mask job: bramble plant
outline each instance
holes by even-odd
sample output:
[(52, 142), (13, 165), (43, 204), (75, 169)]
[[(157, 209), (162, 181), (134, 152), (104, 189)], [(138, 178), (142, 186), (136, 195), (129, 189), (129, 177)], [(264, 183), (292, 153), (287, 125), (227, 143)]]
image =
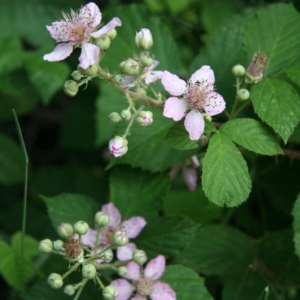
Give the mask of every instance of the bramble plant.
[[(106, 4), (103, 11), (93, 2), (36, 3), (31, 0), (24, 6), (29, 15), (19, 24), (10, 24), (0, 37), (3, 54), (0, 58), (0, 95), (1, 108), (0, 121), (5, 121), (6, 131), (14, 135), (16, 125), (21, 148), (6, 134), (0, 132), (0, 190), (5, 204), (12, 212), (0, 212), (3, 227), (0, 244), (0, 273), (7, 284), (20, 293), (3, 294), (7, 299), (46, 300), (54, 299), (155, 300), (300, 300), (300, 198), (299, 194), (300, 92), (300, 5), (292, 4), (246, 5), (247, 1), (216, 0), (212, 1), (144, 1), (143, 5), (123, 5), (122, 0)], [(17, 0), (0, 2), (0, 19), (9, 22), (5, 15), (22, 16)], [(22, 190), (24, 195), (22, 222), (22, 233), (9, 234), (20, 228), (8, 221), (16, 218), (14, 203)], [(26, 21), (43, 19), (42, 26), (32, 26)], [(22, 154), (25, 156), (25, 188), (18, 185), (24, 181)], [(38, 107), (39, 98), (49, 108)], [(28, 232), (35, 237), (25, 235), (27, 213)], [(34, 162), (30, 166), (27, 151)], [(14, 123), (9, 121), (12, 108)], [(45, 125), (48, 121), (52, 124), (51, 130)], [(14, 86), (15, 81), (20, 86), (18, 91)], [(53, 228), (49, 228), (49, 217)]]

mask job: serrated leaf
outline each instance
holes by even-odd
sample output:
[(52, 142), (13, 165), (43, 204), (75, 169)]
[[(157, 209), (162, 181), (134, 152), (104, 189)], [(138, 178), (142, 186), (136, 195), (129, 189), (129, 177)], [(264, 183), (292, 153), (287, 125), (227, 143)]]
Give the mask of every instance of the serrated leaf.
[(220, 131), (231, 140), (249, 150), (259, 154), (268, 155), (283, 154), (283, 152), (276, 137), (273, 132), (269, 127), (262, 123), (253, 119), (242, 118), (228, 121), (220, 127)]
[(237, 206), (246, 200), (251, 190), (251, 182), (246, 162), (240, 152), (228, 138), (221, 133), (215, 133), (211, 139), (204, 159), (202, 181), (203, 189), (209, 200), (218, 205), (223, 206), (225, 205), (229, 207)]
[(300, 259), (300, 194), (299, 194), (294, 205), (293, 212), (292, 210), (293, 220), (294, 239), (295, 248), (295, 252), (298, 256)]
[(300, 118), (300, 104), (299, 97), (292, 85), (282, 80), (275, 78), (267, 78), (262, 81), (251, 88), (251, 98), (255, 111), (261, 119), (273, 128), (283, 139), (286, 144), (289, 137), (298, 123)]
[(161, 280), (169, 284), (173, 289), (176, 293), (176, 299), (179, 300), (213, 300), (212, 296), (210, 295), (205, 286), (204, 279), (191, 269), (180, 265), (171, 265), (167, 266)]
[(83, 195), (75, 194), (62, 194), (53, 197), (49, 197), (41, 196), (41, 197), (45, 202), (47, 206), (49, 216), (51, 220), (52, 224), (55, 229), (62, 223), (69, 223), (73, 224), (80, 220), (84, 221), (88, 223), (90, 227), (94, 227), (94, 215), (99, 209), (96, 201), (89, 197)]
[(157, 213), (161, 208), (161, 199), (168, 191), (170, 187), (170, 177), (168, 172), (156, 174), (141, 171), (138, 169), (132, 169), (127, 166), (117, 166), (112, 170), (110, 177), (110, 190), (111, 200), (121, 212), (123, 219), (127, 219), (133, 216), (146, 216), (151, 213), (157, 215)]
[(215, 132), (216, 131), (216, 127), (215, 127), (214, 123), (206, 118), (204, 118), (205, 124), (204, 133), (208, 134), (209, 133)]
[(300, 61), (298, 62), (294, 65), (288, 69), (285, 70), (286, 75), (299, 86), (300, 86)]
[(0, 133), (0, 146), (1, 144), (0, 151), (0, 182), (3, 184), (11, 184), (20, 182), (24, 180), (24, 174), (25, 162), (22, 151), (20, 147), (16, 142), (9, 137)]
[(160, 254), (161, 254), (167, 257), (175, 256), (193, 240), (195, 233), (199, 225), (188, 219), (183, 217), (173, 217), (154, 217), (147, 219), (148, 223), (139, 236), (135, 240), (137, 247), (146, 251), (148, 257), (152, 258)]
[(181, 263), (192, 268), (198, 272), (208, 275), (216, 274), (217, 275), (228, 275), (232, 272), (236, 272), (239, 270), (245, 271), (254, 259), (254, 249), (250, 238), (238, 230), (228, 226), (222, 225), (212, 225), (199, 228), (192, 243), (176, 258), (175, 262)]
[(179, 122), (177, 123), (176, 123), (170, 128), (166, 134), (161, 140), (165, 142), (175, 148), (181, 150), (187, 150), (194, 149), (199, 147), (197, 141), (190, 140), (189, 135), (185, 128), (183, 124), (183, 122)]
[(265, 67), (264, 74), (269, 76), (275, 73), (280, 72), (292, 65), (295, 60), (299, 57), (300, 39), (300, 33), (298, 29), (300, 26), (300, 18), (299, 14), (295, 9), (292, 4), (274, 4), (261, 9), (256, 13), (255, 17), (251, 19), (245, 27), (244, 35), (249, 62), (254, 53), (260, 49), (266, 51), (268, 55), (268, 65)]

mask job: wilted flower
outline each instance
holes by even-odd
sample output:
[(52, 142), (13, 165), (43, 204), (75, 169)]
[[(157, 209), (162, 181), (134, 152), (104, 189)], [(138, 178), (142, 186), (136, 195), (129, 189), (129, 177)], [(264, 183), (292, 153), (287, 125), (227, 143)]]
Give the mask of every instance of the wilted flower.
[(182, 96), (181, 98), (175, 97), (171, 97), (166, 100), (163, 115), (167, 117), (171, 118), (175, 121), (179, 121), (185, 116), (184, 125), (189, 134), (191, 140), (198, 140), (203, 132), (205, 125), (204, 119), (202, 114), (205, 113), (211, 116), (221, 113), (225, 108), (225, 102), (222, 96), (214, 91), (214, 86), (215, 78), (213, 72), (209, 66), (203, 66), (193, 74), (187, 83), (175, 75), (165, 70), (162, 75), (162, 83), (167, 91), (174, 96)]
[(80, 9), (79, 14), (72, 10), (71, 10), (70, 14), (63, 13), (63, 20), (59, 21), (53, 22), (51, 26), (47, 26), (47, 28), (53, 38), (59, 43), (51, 53), (44, 55), (44, 60), (53, 61), (61, 61), (68, 57), (72, 53), (73, 48), (81, 46), (82, 50), (79, 59), (80, 63), (79, 65), (82, 69), (86, 69), (90, 66), (98, 63), (98, 58), (100, 51), (99, 47), (89, 42), (92, 37), (99, 38), (117, 26), (121, 26), (121, 21), (117, 18), (113, 18), (108, 24), (97, 31), (95, 31), (100, 24), (102, 16), (98, 6), (94, 3), (90, 2)]
[(267, 64), (267, 56), (266, 52), (260, 50), (256, 52), (255, 53), (247, 69), (245, 81), (248, 83), (256, 83), (262, 80), (263, 76), (263, 70), (264, 68)]
[[(132, 283), (124, 279), (118, 279), (111, 282), (111, 284), (117, 288), (119, 295), (115, 300), (125, 300), (129, 299), (136, 300), (145, 300), (149, 297), (154, 300), (176, 300), (176, 295), (174, 291), (169, 284), (163, 282), (157, 281), (161, 277), (165, 270), (165, 256), (159, 255), (148, 263), (143, 272), (141, 271), (141, 267), (136, 263), (132, 261), (127, 264), (126, 267), (127, 271), (124, 277), (132, 281)], [(131, 298), (132, 294), (135, 290), (136, 292), (135, 296)]]

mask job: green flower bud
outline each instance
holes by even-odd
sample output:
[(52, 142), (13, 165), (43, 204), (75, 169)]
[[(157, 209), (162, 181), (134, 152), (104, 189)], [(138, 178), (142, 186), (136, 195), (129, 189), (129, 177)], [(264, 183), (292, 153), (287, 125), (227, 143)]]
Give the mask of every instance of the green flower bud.
[(63, 238), (66, 238), (71, 236), (72, 234), (73, 236), (74, 231), (73, 226), (71, 224), (67, 223), (61, 223), (63, 224), (59, 225), (58, 230), (57, 230), (59, 235)]
[(123, 110), (121, 113), (121, 117), (125, 120), (127, 121), (130, 120), (132, 115), (131, 114), (130, 110)]
[(117, 123), (121, 121), (122, 119), (120, 115), (116, 112), (112, 112), (108, 117), (113, 123)]
[(82, 235), (86, 234), (87, 233), (89, 229), (89, 225), (85, 222), (83, 221), (79, 221), (74, 224), (74, 229), (77, 234)]
[(100, 211), (95, 214), (95, 223), (99, 226), (105, 226), (109, 223), (110, 219), (109, 215), (107, 213)]
[(89, 279), (93, 279), (95, 276), (97, 272), (95, 266), (92, 264), (86, 264), (88, 265), (84, 265), (82, 269), (82, 274), (83, 278)]
[(51, 252), (53, 248), (53, 244), (51, 240), (49, 239), (45, 239), (41, 241), (40, 242), (38, 248), (40, 253), (46, 254), (44, 253), (49, 253)]
[(109, 31), (106, 35), (111, 39), (109, 40), (113, 40), (117, 35), (117, 33), (116, 29), (113, 28), (113, 29)]
[(53, 242), (53, 246), (55, 250), (59, 251), (62, 250), (64, 242), (61, 240), (57, 240)]
[(141, 57), (141, 61), (142, 65), (146, 67), (150, 67), (153, 63), (153, 59), (149, 56), (149, 53), (144, 53)]
[(97, 64), (93, 64), (95, 65), (91, 65), (89, 68), (85, 69), (80, 69), (80, 72), (85, 75), (89, 76), (93, 76), (97, 75), (99, 70), (99, 65)]
[(127, 59), (123, 65), (122, 63), (121, 69), (126, 75), (135, 76), (139, 74), (139, 63), (132, 59)]
[(235, 65), (232, 69), (232, 72), (234, 76), (239, 77), (243, 76), (245, 73), (245, 69), (242, 65), (238, 64), (239, 65)]
[(120, 85), (124, 84), (125, 80), (124, 76), (121, 74), (116, 74), (114, 77), (114, 81), (119, 85)]
[(209, 121), (212, 121), (212, 117), (206, 113), (204, 113), (202, 114), (205, 119)]
[(133, 261), (140, 265), (143, 265), (147, 260), (147, 256), (145, 252), (146, 251), (140, 250), (138, 250), (138, 249), (133, 252)]
[(113, 258), (113, 252), (108, 250), (109, 251), (104, 252), (103, 257), (105, 261), (110, 262)]
[(105, 51), (109, 49), (111, 43), (111, 39), (106, 35), (101, 36), (100, 38), (96, 39), (96, 45), (101, 49), (99, 50)]
[(83, 76), (78, 70), (76, 70), (72, 72), (71, 76), (75, 81), (79, 81)]
[(145, 127), (151, 125), (153, 121), (153, 116), (152, 112), (148, 111), (140, 111), (137, 118), (136, 117), (136, 121), (140, 126)]
[(239, 99), (243, 101), (248, 100), (250, 96), (250, 92), (246, 89), (240, 89), (239, 91), (238, 89), (237, 95), (238, 99)]
[(127, 232), (125, 231), (118, 230), (114, 233), (113, 237), (113, 241), (114, 245), (118, 247), (123, 246), (127, 244), (128, 244), (128, 239)]
[(103, 298), (106, 300), (115, 300), (118, 295), (119, 295), (118, 291), (115, 286), (111, 285), (107, 286), (103, 289)]
[(198, 140), (198, 144), (203, 147), (207, 145), (208, 141), (208, 137), (205, 135), (201, 135), (200, 139)]
[(151, 48), (153, 44), (153, 40), (152, 35), (149, 29), (143, 28), (137, 33), (136, 34), (135, 38), (135, 42), (139, 49), (143, 50), (147, 50)]
[(127, 268), (124, 266), (120, 267), (118, 269), (118, 275), (122, 277), (125, 275), (126, 275), (127, 271)]
[(73, 97), (74, 96), (78, 93), (78, 88), (79, 90), (77, 83), (73, 80), (67, 80), (64, 84), (63, 89), (65, 93), (69, 96)]
[(148, 96), (147, 95), (147, 92), (144, 88), (140, 87), (139, 86), (136, 90), (137, 93), (144, 97)]
[(48, 278), (48, 283), (52, 288), (57, 289), (63, 286), (63, 281), (61, 275), (60, 275), (56, 273), (51, 273), (49, 277)]
[(75, 289), (73, 285), (66, 285), (64, 289), (64, 293), (70, 296), (71, 296), (75, 293)]

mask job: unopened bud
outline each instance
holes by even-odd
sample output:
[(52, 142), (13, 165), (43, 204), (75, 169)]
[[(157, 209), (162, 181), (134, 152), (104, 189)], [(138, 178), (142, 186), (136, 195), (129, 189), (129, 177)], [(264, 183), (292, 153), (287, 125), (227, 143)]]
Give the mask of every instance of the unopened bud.
[(61, 275), (60, 275), (56, 273), (52, 273), (48, 278), (48, 283), (52, 288), (57, 289), (63, 286), (63, 281)]
[(128, 150), (128, 143), (127, 139), (124, 138), (119, 136), (116, 136), (114, 139), (110, 140), (109, 144), (109, 148), (110, 152), (113, 156), (118, 157), (124, 155)]
[(118, 269), (118, 275), (122, 277), (125, 275), (126, 275), (127, 271), (127, 268), (124, 266), (120, 267)]
[(95, 65), (92, 65), (86, 69), (80, 69), (80, 72), (85, 75), (89, 76), (93, 76), (97, 75), (99, 70), (99, 65), (97, 64), (93, 64)]
[(114, 77), (114, 81), (119, 85), (120, 85), (124, 84), (125, 80), (124, 75), (120, 74), (116, 74)]
[(78, 88), (79, 90), (77, 83), (73, 80), (67, 80), (64, 84), (63, 89), (65, 93), (69, 96), (73, 97), (74, 96), (78, 93)]
[(119, 247), (124, 246), (127, 244), (128, 244), (128, 239), (127, 232), (125, 231), (118, 230), (114, 233), (113, 237), (113, 241), (115, 246)]
[(141, 111), (140, 113), (139, 111), (138, 118), (137, 116), (136, 121), (140, 126), (145, 127), (151, 125), (153, 121), (153, 116), (152, 112), (148, 111)]
[(117, 36), (117, 32), (116, 29), (113, 28), (113, 29), (109, 31), (106, 35), (108, 36), (110, 40), (112, 40)]
[(149, 29), (143, 28), (137, 33), (136, 34), (135, 38), (135, 42), (138, 48), (142, 50), (147, 50), (151, 48), (153, 44), (153, 40), (152, 35)]
[(139, 63), (132, 59), (127, 59), (124, 64), (121, 64), (121, 68), (124, 73), (131, 76), (135, 76), (139, 74)]
[(144, 97), (148, 96), (147, 95), (147, 92), (144, 88), (140, 87), (139, 86), (136, 90), (137, 93)]
[(71, 76), (75, 81), (79, 81), (83, 76), (78, 70), (76, 70), (72, 72)]
[(141, 58), (141, 62), (143, 66), (148, 67), (149, 67), (153, 64), (153, 60), (150, 56), (149, 53), (145, 53), (143, 54), (142, 54)]
[(106, 35), (101, 36), (100, 38), (96, 39), (96, 44), (100, 49), (101, 50), (105, 51), (108, 50), (111, 44), (111, 39)]
[(206, 113), (204, 113), (202, 114), (205, 119), (209, 121), (212, 121), (212, 117)]
[(62, 250), (64, 242), (61, 240), (57, 240), (53, 242), (53, 246), (55, 250), (59, 251)]
[(75, 293), (75, 289), (73, 285), (66, 285), (64, 289), (64, 293), (70, 296), (71, 296)]
[(49, 239), (45, 239), (41, 241), (40, 242), (38, 248), (39, 252), (44, 254), (49, 253), (51, 252), (53, 248), (53, 244), (51, 240)]
[(130, 120), (132, 115), (131, 114), (130, 110), (123, 110), (121, 113), (121, 117), (125, 120), (127, 121)]
[(99, 226), (105, 226), (110, 222), (110, 218), (108, 214), (104, 212), (100, 211), (95, 214), (95, 223)]
[(89, 228), (89, 227), (88, 223), (87, 223), (83, 221), (79, 221), (74, 224), (74, 229), (77, 234), (82, 235), (86, 234), (88, 232)]
[(62, 223), (62, 224), (58, 226), (58, 233), (62, 238), (66, 238), (71, 236), (74, 232), (73, 226), (71, 224), (67, 223)]
[(120, 115), (118, 115), (120, 114), (116, 112), (112, 112), (108, 117), (113, 123), (117, 123), (121, 121), (122, 119)]
[(95, 276), (97, 272), (95, 266), (92, 264), (86, 264), (88, 265), (84, 265), (82, 269), (82, 274), (83, 278), (89, 279), (93, 279)]
[(147, 260), (147, 256), (145, 252), (146, 251), (140, 250), (138, 250), (138, 249), (133, 252), (133, 261), (140, 265), (143, 265)]
[(104, 252), (103, 257), (106, 262), (110, 262), (113, 258), (113, 252), (110, 250), (106, 250), (108, 251)]
[(103, 298), (106, 300), (115, 300), (119, 294), (117, 288), (115, 286), (111, 285), (107, 286), (103, 289)]
[(203, 147), (207, 145), (208, 141), (208, 137), (205, 135), (201, 135), (200, 139), (198, 140), (198, 144)]
[(246, 89), (240, 89), (239, 91), (238, 89), (237, 95), (238, 99), (239, 99), (243, 101), (248, 100), (250, 96), (250, 92)]
[(245, 73), (245, 69), (242, 65), (238, 64), (239, 65), (235, 65), (232, 69), (232, 72), (234, 76), (239, 77), (243, 76)]

